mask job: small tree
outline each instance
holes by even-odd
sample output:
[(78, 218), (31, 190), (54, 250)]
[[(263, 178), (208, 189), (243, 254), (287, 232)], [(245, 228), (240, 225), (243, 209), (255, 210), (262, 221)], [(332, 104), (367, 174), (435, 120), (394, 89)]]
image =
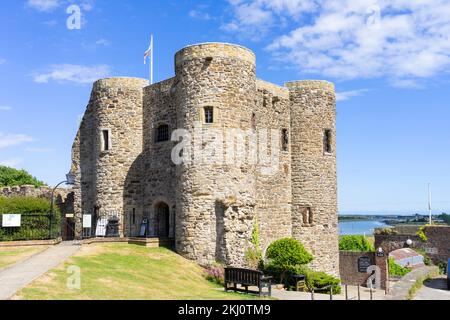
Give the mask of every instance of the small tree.
[(247, 262), (250, 267), (256, 269), (261, 267), (262, 261), (262, 252), (260, 248), (259, 228), (257, 219), (254, 220), (254, 221), (252, 233), (252, 247), (248, 248), (246, 252), (245, 253), (246, 260)]
[(308, 252), (300, 242), (294, 239), (288, 238), (284, 238), (286, 239), (281, 239), (274, 242), (268, 247), (267, 251), (266, 256), (269, 261), (267, 268), (272, 271), (276, 271), (279, 273), (280, 281), (284, 284), (285, 277), (288, 272), (295, 270), (300, 266), (305, 265), (309, 263), (313, 260), (313, 256)]

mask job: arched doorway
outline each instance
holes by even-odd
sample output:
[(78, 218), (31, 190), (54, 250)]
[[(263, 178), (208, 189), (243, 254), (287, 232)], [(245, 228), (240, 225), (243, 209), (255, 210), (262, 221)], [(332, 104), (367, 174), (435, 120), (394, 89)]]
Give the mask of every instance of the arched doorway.
[(158, 237), (163, 238), (169, 238), (170, 236), (170, 209), (169, 207), (166, 203), (162, 202), (156, 205), (156, 232)]

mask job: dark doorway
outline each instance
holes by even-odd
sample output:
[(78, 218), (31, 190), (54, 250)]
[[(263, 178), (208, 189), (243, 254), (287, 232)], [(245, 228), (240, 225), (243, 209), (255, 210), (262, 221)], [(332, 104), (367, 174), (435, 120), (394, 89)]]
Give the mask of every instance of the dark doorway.
[(65, 229), (65, 241), (71, 241), (75, 240), (75, 219), (73, 218), (66, 218)]
[(157, 236), (161, 238), (169, 238), (170, 234), (170, 210), (168, 205), (164, 203), (161, 203), (156, 206), (157, 224)]

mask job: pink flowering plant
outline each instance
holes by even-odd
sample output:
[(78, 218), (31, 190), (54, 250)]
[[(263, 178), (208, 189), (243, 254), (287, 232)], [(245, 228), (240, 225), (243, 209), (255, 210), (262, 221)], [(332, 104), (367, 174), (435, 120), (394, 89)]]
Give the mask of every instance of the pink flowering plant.
[(224, 285), (224, 268), (221, 266), (217, 265), (213, 265), (206, 268), (205, 269), (205, 276), (207, 280), (217, 284), (220, 285)]

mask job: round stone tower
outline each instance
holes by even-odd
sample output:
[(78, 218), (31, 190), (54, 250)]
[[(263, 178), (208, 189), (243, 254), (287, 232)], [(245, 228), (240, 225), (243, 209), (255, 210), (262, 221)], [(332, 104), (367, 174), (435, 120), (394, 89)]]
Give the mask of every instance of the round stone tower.
[(338, 241), (336, 151), (336, 102), (334, 84), (324, 81), (298, 81), (285, 84), (290, 91), (291, 109), (292, 161), (292, 209), (293, 237), (301, 241), (315, 258), (311, 266), (335, 275), (339, 275), (339, 260)]
[(255, 181), (254, 166), (246, 162), (240, 148), (246, 144), (240, 138), (234, 139), (238, 134), (251, 129), (252, 111), (255, 106), (256, 86), (256, 59), (254, 53), (247, 49), (239, 46), (221, 43), (206, 43), (187, 47), (178, 52), (175, 57), (176, 79), (176, 91), (178, 128), (188, 130), (192, 147), (182, 152), (189, 152), (189, 161), (177, 167), (177, 184), (176, 249), (181, 254), (202, 264), (207, 264), (218, 261), (237, 266), (245, 266), (244, 253), (251, 238), (254, 209)]
[(95, 136), (90, 138), (93, 142), (92, 164), (94, 181), (93, 186), (92, 208), (88, 212), (93, 212), (99, 217), (107, 217), (118, 216), (120, 220), (120, 233), (123, 237), (124, 186), (127, 175), (133, 163), (142, 151), (142, 116), (143, 110), (142, 106), (143, 88), (149, 84), (148, 80), (133, 78), (110, 78), (97, 81), (94, 85), (89, 108), (92, 110), (93, 128), (90, 133)]

